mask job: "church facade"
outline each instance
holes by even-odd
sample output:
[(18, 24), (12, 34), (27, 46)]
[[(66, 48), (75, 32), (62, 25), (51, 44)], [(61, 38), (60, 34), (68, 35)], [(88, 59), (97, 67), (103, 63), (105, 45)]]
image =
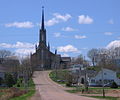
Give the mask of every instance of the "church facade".
[(44, 9), (42, 9), (42, 19), (41, 28), (39, 32), (39, 45), (36, 45), (35, 48), (35, 50), (36, 48), (35, 53), (34, 52), (31, 56), (31, 64), (34, 69), (34, 70), (38, 70), (47, 69), (55, 68), (55, 66), (61, 66), (59, 65), (60, 63), (60, 57), (61, 59), (60, 55), (57, 55), (57, 51), (56, 49), (55, 53), (53, 53), (50, 51), (50, 47), (49, 42), (47, 46), (46, 39), (46, 31), (44, 23)]
[(61, 59), (61, 55), (59, 55), (57, 54), (57, 50), (55, 50), (55, 53), (53, 53), (50, 51), (50, 47), (49, 42), (47, 46), (46, 39), (46, 31), (44, 23), (44, 8), (42, 8), (42, 17), (41, 28), (39, 32), (39, 44), (35, 46), (35, 53), (31, 54), (31, 64), (34, 70), (39, 70), (52, 69), (60, 67), (62, 57)]

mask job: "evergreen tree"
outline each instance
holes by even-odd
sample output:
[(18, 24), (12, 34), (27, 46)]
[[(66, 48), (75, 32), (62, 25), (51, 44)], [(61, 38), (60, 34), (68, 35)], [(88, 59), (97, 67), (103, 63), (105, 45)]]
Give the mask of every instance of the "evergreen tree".
[(15, 81), (13, 77), (10, 73), (6, 73), (5, 76), (5, 83), (8, 87), (12, 87), (15, 83)]

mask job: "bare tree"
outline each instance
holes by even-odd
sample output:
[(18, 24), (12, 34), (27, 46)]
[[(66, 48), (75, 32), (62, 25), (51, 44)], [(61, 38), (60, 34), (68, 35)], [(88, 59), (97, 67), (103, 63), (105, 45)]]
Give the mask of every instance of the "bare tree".
[(20, 71), (22, 72), (19, 72), (23, 74), (23, 76), (24, 84), (26, 89), (27, 89), (28, 83), (28, 81), (32, 75), (32, 71), (33, 73), (31, 65), (31, 61), (29, 57), (25, 57), (27, 58), (23, 58), (21, 61)]
[(72, 58), (71, 62), (73, 63), (71, 64), (83, 64), (84, 60), (84, 58), (82, 54), (81, 53), (78, 57)]
[(98, 55), (98, 51), (100, 50), (97, 49), (91, 49), (90, 51), (89, 49), (87, 56), (88, 54), (88, 56), (91, 60), (92, 61), (92, 65), (95, 66), (97, 62)]
[(14, 54), (10, 51), (6, 50), (0, 50), (0, 63), (2, 63), (4, 59), (13, 55)]

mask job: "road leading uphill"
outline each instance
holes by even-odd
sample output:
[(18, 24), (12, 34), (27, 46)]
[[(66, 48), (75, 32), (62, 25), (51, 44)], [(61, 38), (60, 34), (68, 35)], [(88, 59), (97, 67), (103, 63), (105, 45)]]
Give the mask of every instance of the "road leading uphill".
[(87, 97), (79, 96), (75, 94), (69, 93), (65, 91), (66, 88), (52, 81), (49, 77), (49, 72), (47, 71), (36, 71), (35, 73), (34, 71), (33, 79), (36, 86), (37, 93), (35, 94), (37, 94), (36, 97), (33, 97), (33, 100), (98, 100), (96, 99)]

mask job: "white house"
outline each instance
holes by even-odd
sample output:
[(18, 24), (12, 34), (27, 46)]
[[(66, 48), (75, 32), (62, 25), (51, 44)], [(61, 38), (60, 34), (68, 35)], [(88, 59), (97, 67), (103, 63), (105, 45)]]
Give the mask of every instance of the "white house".
[(85, 81), (85, 77), (87, 81), (89, 86), (102, 86), (102, 78), (104, 81), (104, 86), (106, 86), (114, 81), (115, 83), (116, 81), (117, 85), (120, 85), (120, 79), (118, 78), (117, 77), (117, 73), (115, 71), (109, 69), (105, 69), (98, 71), (98, 72), (93, 70), (87, 71), (85, 73), (85, 70), (80, 72), (80, 75), (79, 82), (81, 82)]

